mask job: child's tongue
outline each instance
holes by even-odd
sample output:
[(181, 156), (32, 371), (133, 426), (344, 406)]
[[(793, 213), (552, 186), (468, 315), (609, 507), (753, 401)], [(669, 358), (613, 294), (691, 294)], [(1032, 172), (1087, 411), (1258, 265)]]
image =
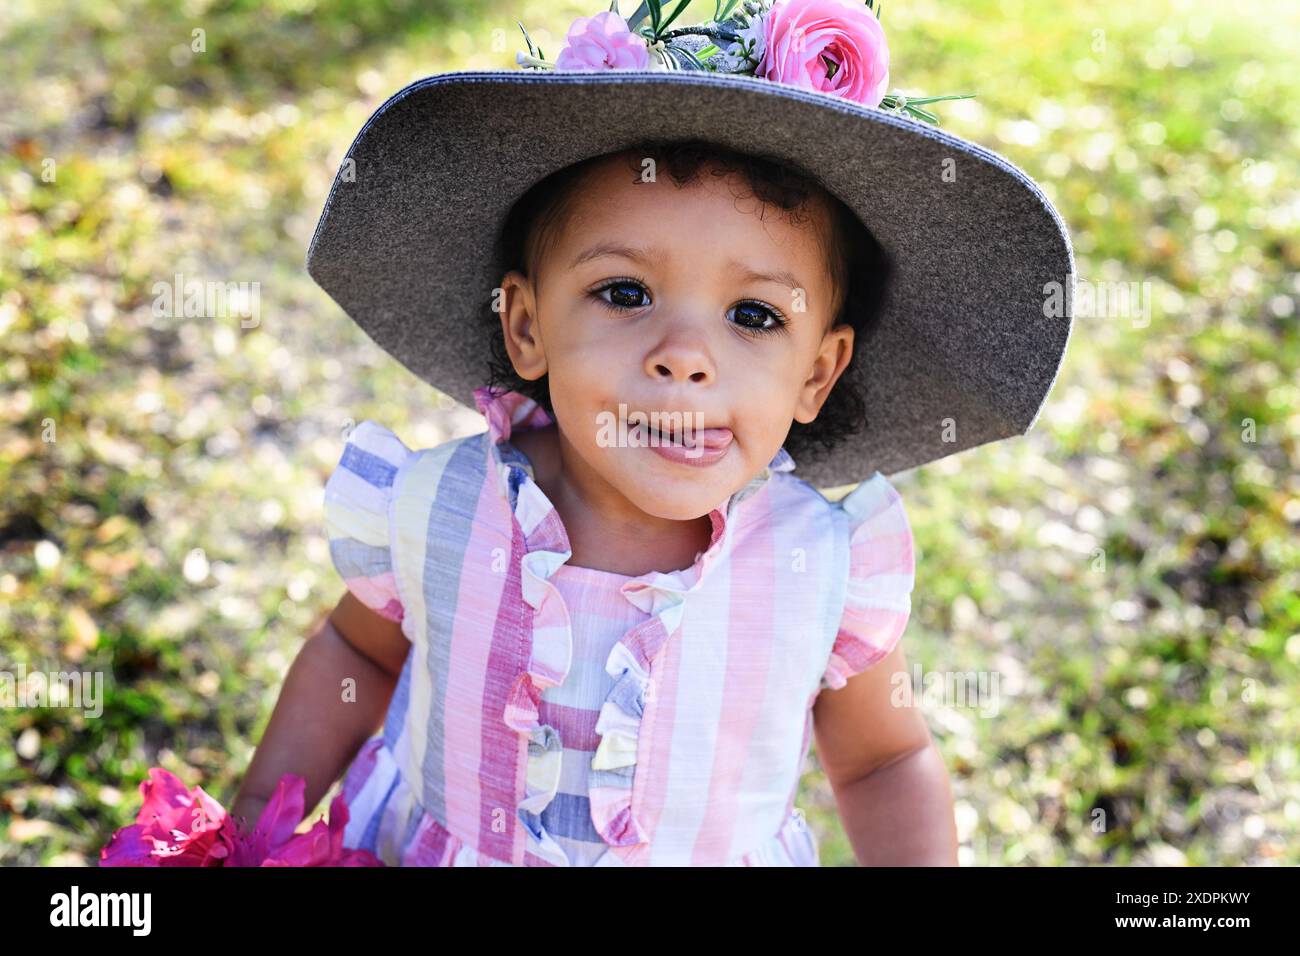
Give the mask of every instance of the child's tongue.
[(681, 436), (673, 434), (671, 428), (666, 431), (651, 429), (652, 433), (657, 433), (662, 441), (671, 441), (677, 444), (685, 444), (691, 446), (698, 445), (705, 448), (722, 448), (729, 444), (733, 436), (730, 429), (723, 428), (690, 429), (686, 431), (691, 439), (687, 442), (682, 441)]
[(697, 440), (704, 448), (722, 448), (729, 444), (733, 436), (729, 428), (710, 428), (696, 432)]

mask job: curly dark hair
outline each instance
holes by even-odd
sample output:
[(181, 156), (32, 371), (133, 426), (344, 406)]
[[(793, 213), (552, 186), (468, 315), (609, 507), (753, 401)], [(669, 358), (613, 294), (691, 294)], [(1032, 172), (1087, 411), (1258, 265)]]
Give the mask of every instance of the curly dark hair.
[[(875, 330), (889, 273), (889, 260), (876, 239), (853, 211), (831, 193), (817, 176), (785, 160), (737, 150), (701, 139), (651, 139), (568, 166), (538, 181), (514, 204), (496, 241), (497, 260), (506, 272), (515, 268), (527, 277), (559, 233), (578, 187), (593, 165), (612, 156), (625, 156), (637, 172), (644, 157), (654, 157), (657, 169), (667, 169), (678, 186), (694, 181), (706, 165), (719, 177), (738, 172), (757, 198), (784, 211), (787, 217), (801, 222), (800, 213), (818, 196), (830, 209), (830, 235), (822, 237), (829, 255), (836, 300), (831, 327), (847, 322), (855, 331), (851, 359), (812, 423), (793, 422), (783, 446), (796, 462), (816, 460), (866, 425), (865, 400), (860, 388), (849, 376), (859, 349), (867, 343)], [(489, 308), (490, 333), (489, 386), (516, 391), (538, 402), (553, 417), (547, 374), (532, 382), (517, 375), (507, 351), (499, 313)]]

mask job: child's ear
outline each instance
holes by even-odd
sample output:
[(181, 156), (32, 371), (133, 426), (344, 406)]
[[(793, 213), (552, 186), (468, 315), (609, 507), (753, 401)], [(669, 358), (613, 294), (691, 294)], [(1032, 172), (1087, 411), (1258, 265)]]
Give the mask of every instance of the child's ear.
[(803, 424), (811, 423), (816, 417), (835, 384), (851, 360), (854, 335), (854, 328), (845, 322), (827, 332), (823, 338), (809, 377), (800, 388), (794, 419)]
[(547, 373), (547, 364), (539, 326), (536, 320), (536, 300), (532, 281), (518, 270), (510, 270), (503, 278), (501, 286), (500, 312), (506, 348), (516, 373), (526, 381), (537, 380)]

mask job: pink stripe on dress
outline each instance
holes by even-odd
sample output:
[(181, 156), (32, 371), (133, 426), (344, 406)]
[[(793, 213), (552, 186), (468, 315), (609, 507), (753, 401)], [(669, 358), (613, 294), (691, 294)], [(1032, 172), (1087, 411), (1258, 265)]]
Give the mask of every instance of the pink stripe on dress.
[[(733, 554), (729, 570), (729, 602), (726, 662), (722, 694), (722, 707), (706, 808), (692, 852), (691, 866), (722, 865), (730, 861), (735, 827), (739, 785), (764, 703), (771, 662), (767, 628), (775, 618), (773, 605), (774, 575), (774, 543), (771, 523), (762, 519), (747, 532), (745, 554)], [(762, 505), (767, 508), (767, 495)]]
[[(445, 819), (452, 834), (463, 834), (483, 852), (513, 860), (518, 826), (513, 813), (515, 793), (482, 792), (489, 764), (499, 780), (513, 780), (514, 761), (525, 741), (507, 727), (500, 716), (504, 707), (504, 695), (514, 674), (504, 674), (498, 659), (503, 650), (486, 636), (502, 629), (502, 618), (518, 599), (517, 569), (512, 589), (506, 573), (494, 573), (492, 548), (502, 546), (500, 539), (486, 537), (478, 528), (492, 526), (500, 518), (493, 514), (505, 508), (493, 481), (485, 480), (480, 488), (473, 529), (459, 563), (459, 585), (455, 604), (442, 703), (445, 740), (463, 742), (457, 749), (443, 745), (441, 775), (445, 783)], [(505, 807), (504, 814), (497, 812), (494, 832), (492, 812), (493, 807)], [(494, 708), (488, 697), (499, 697)], [(480, 751), (467, 752), (476, 743)], [(513, 655), (507, 662), (507, 670), (513, 663)], [(500, 582), (498, 590), (490, 585)]]
[(539, 718), (542, 723), (552, 725), (559, 735), (566, 750), (594, 752), (599, 744), (600, 737), (595, 732), (595, 727), (599, 714), (599, 708), (593, 709), (563, 705), (550, 701), (543, 695), (539, 709)]
[[(680, 654), (676, 652), (676, 643), (682, 639), (681, 630), (667, 640), (659, 662), (659, 673), (655, 676), (654, 699), (647, 702), (640, 730), (637, 767), (634, 779), (633, 806), (638, 821), (651, 841), (651, 846), (642, 847), (640, 857), (627, 860), (634, 865), (651, 865), (651, 853), (659, 821), (663, 811), (670, 776), (666, 768), (671, 756), (673, 738), (680, 726), (675, 718), (677, 706)], [(657, 766), (658, 772), (643, 771), (642, 757), (649, 748), (644, 766)], [(648, 783), (648, 777), (654, 780), (653, 786)], [(651, 742), (648, 748), (644, 743), (647, 739)]]
[[(526, 551), (522, 530), (513, 522), (513, 541), (500, 602), (495, 616), (486, 665), (489, 673), (482, 687), (483, 695), (478, 707), (484, 718), (480, 730), (481, 749), (478, 776), (480, 795), (477, 845), (481, 852), (512, 862), (522, 859), (528, 841), (527, 832), (517, 813), (518, 798), (526, 789), (528, 734), (515, 732), (505, 721), (504, 712), (514, 684), (527, 669), (528, 660), (521, 660), (518, 638), (518, 616), (531, 617), (535, 612), (522, 597), (520, 558)], [(512, 792), (506, 792), (493, 781), (513, 780)], [(484, 644), (480, 630), (476, 640)]]

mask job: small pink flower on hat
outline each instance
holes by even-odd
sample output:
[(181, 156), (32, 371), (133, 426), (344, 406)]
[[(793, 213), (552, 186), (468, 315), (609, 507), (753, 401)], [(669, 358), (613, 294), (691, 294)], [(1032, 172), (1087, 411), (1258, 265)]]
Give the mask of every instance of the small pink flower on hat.
[(567, 31), (567, 44), (556, 57), (555, 68), (564, 70), (645, 69), (649, 64), (649, 54), (645, 40), (628, 29), (626, 21), (615, 12), (606, 10), (591, 17), (578, 17)]
[(670, 10), (666, 0), (644, 0), (627, 21), (618, 14), (618, 0), (613, 0), (608, 11), (575, 20), (566, 34), (566, 45), (554, 62), (549, 62), (520, 23), (529, 53), (517, 52), (516, 63), (529, 70), (615, 70), (619, 69), (690, 70), (747, 75), (830, 95), (938, 125), (939, 118), (922, 106), (937, 101), (966, 98), (975, 94), (914, 97), (886, 93), (890, 75), (890, 56), (876, 0), (717, 0), (716, 19), (700, 24), (670, 28), (690, 0), (682, 0)]

